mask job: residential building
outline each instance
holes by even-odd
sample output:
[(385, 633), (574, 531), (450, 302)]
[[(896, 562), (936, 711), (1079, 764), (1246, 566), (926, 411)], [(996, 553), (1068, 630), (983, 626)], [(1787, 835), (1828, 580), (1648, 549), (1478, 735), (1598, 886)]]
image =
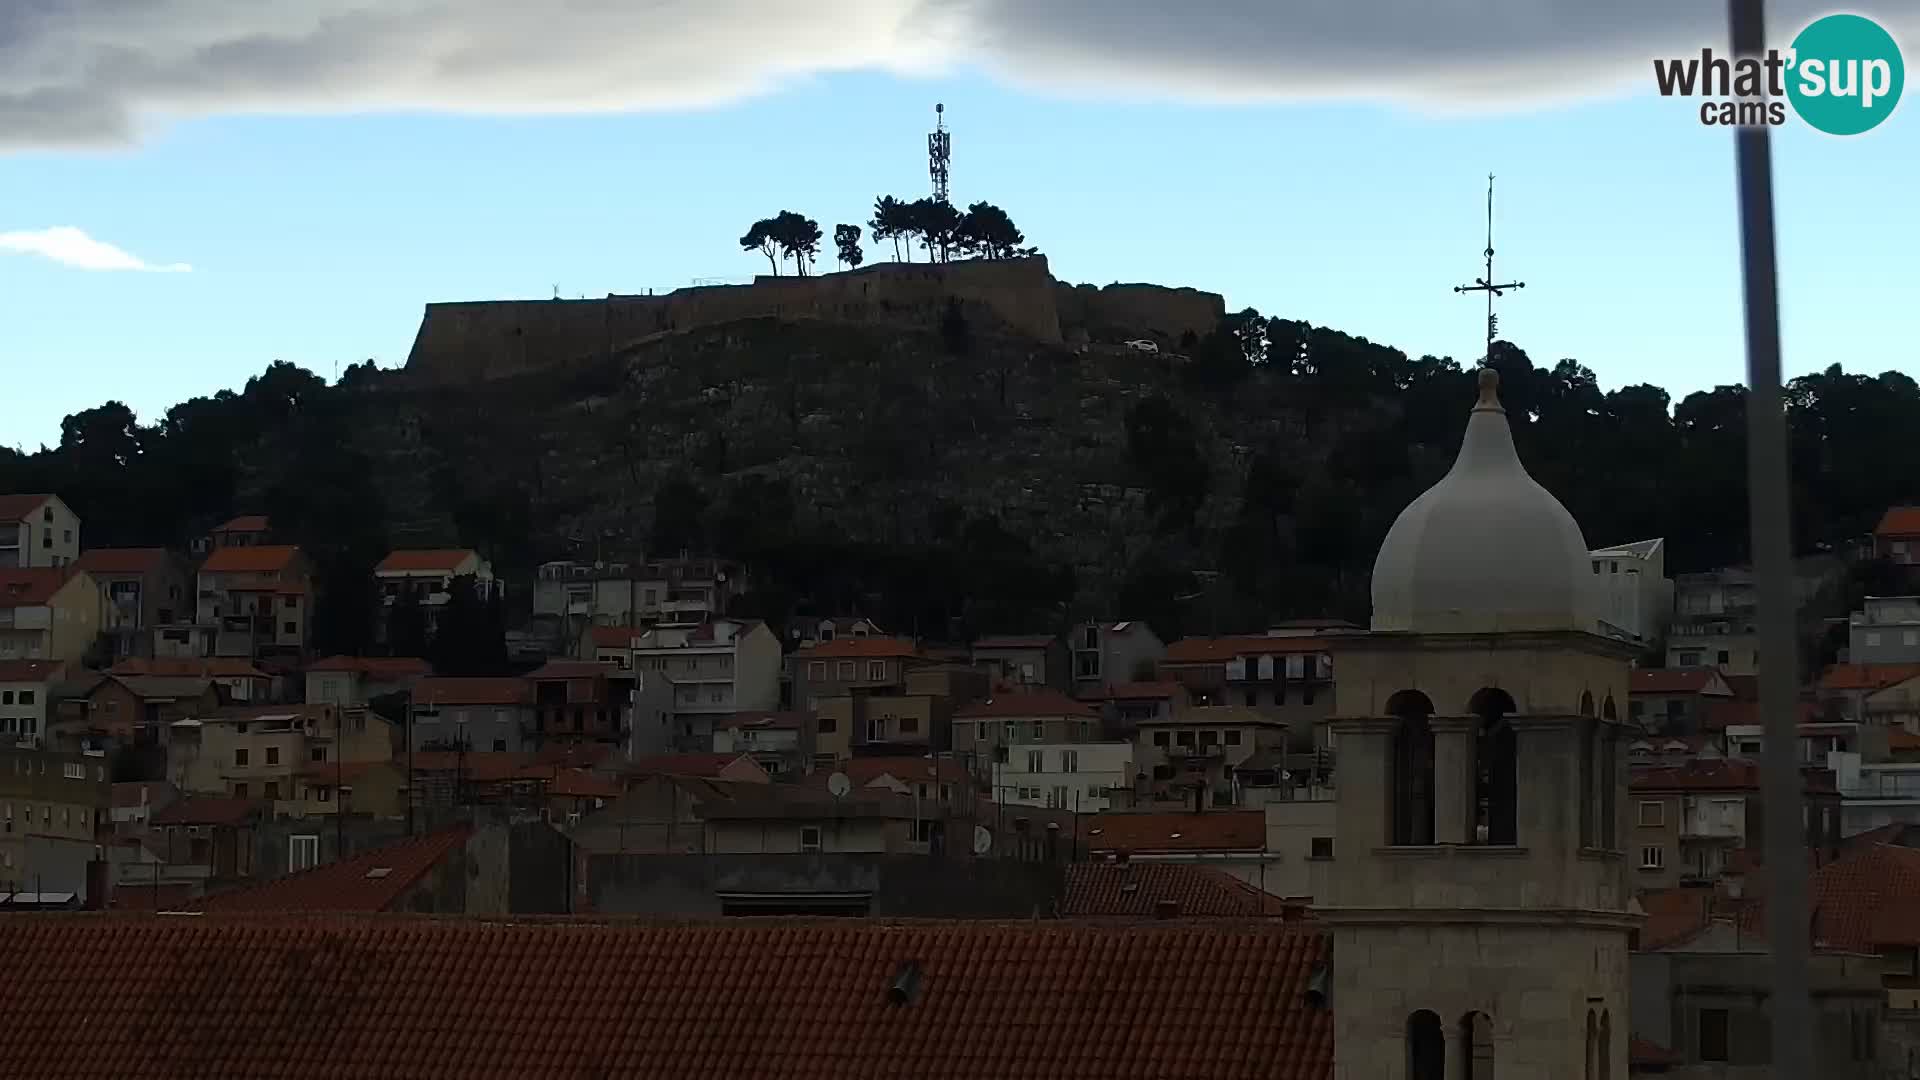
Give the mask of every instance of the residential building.
[(746, 783), (772, 783), (772, 777), (755, 759), (752, 754), (744, 751), (729, 751), (708, 753), (685, 753), (643, 756), (633, 759), (626, 771), (634, 777), (665, 776), (708, 779)]
[(60, 662), (48, 660), (0, 660), (0, 747), (39, 747), (46, 740), (52, 715), (52, 688), (64, 678), (67, 666)]
[(283, 545), (246, 545), (215, 548), (200, 566), (197, 577), (196, 624), (213, 631), (213, 655), (228, 657), (298, 657), (304, 655), (310, 636), (311, 575), (307, 558), (298, 547)]
[(616, 664), (554, 659), (525, 677), (533, 687), (534, 735), (537, 746), (552, 742), (624, 742), (631, 733), (634, 673), (621, 671)]
[(938, 811), (955, 816), (965, 816), (975, 810), (977, 793), (980, 787), (963, 761), (948, 756), (857, 757), (839, 763), (833, 772), (817, 771), (811, 778), (817, 787), (831, 791), (831, 776), (844, 774), (854, 789), (885, 791), (914, 800), (924, 816)]
[(910, 645), (895, 639), (840, 639), (795, 654), (794, 671), (804, 671), (808, 700), (812, 701), (814, 767), (827, 767), (850, 756), (869, 755), (893, 756), (943, 753), (952, 748), (952, 722), (956, 710), (989, 694), (988, 676), (965, 663), (931, 663)]
[(1698, 667), (1685, 669), (1635, 669), (1630, 676), (1629, 718), (1651, 733), (1681, 736), (1695, 734), (1707, 729), (1712, 704), (1733, 700), (1733, 691), (1716, 667)]
[(1106, 738), (1131, 741), (1141, 723), (1169, 719), (1177, 712), (1186, 708), (1192, 703), (1191, 696), (1184, 685), (1175, 681), (1164, 680), (1152, 682), (1121, 683), (1086, 696), (1084, 700), (1096, 705), (1101, 710)]
[(409, 732), (414, 751), (458, 750), (520, 753), (534, 746), (536, 730), (532, 682), (519, 677), (423, 677), (414, 683), (410, 699)]
[(111, 639), (113, 659), (155, 656), (156, 635), (164, 628), (192, 622), (191, 580), (184, 561), (162, 548), (102, 548), (83, 551), (74, 565), (87, 572), (100, 587), (102, 602), (101, 631)]
[(1920, 664), (1920, 596), (1864, 597), (1862, 609), (1849, 615), (1849, 644), (1845, 659), (1850, 663), (1864, 665), (1903, 664)]
[[(1730, 567), (1710, 572), (1676, 575), (1674, 615), (1667, 634), (1665, 667), (1674, 668), (1713, 666), (1728, 675), (1754, 675), (1758, 666), (1757, 618), (1754, 579), (1749, 567)], [(1796, 620), (1801, 619), (1806, 602), (1838, 582), (1845, 570), (1838, 560), (1828, 557), (1811, 557), (1797, 560), (1794, 571)]]
[(108, 669), (107, 674), (119, 676), (151, 676), (169, 678), (207, 679), (215, 684), (226, 702), (238, 704), (265, 704), (282, 697), (282, 679), (262, 671), (251, 659), (208, 657), (184, 658), (149, 658), (133, 657), (118, 662)]
[(212, 714), (224, 704), (215, 682), (204, 677), (110, 675), (84, 677), (64, 691), (57, 690), (50, 730), (56, 745), (64, 749), (103, 749), (130, 746), (165, 748), (174, 724)]
[(1841, 803), (1840, 835), (1849, 837), (1891, 825), (1920, 824), (1920, 761), (1868, 761), (1860, 754), (1844, 752), (1832, 755), (1830, 762)]
[[(1912, 734), (1920, 734), (1920, 669), (1905, 679), (1866, 689), (1861, 697), (1861, 717), (1865, 722), (1900, 730)], [(1881, 681), (1876, 677), (1873, 682)]]
[[(1692, 761), (1677, 767), (1634, 769), (1630, 781), (1631, 827), (1627, 853), (1634, 868), (1634, 886), (1639, 889), (1666, 889), (1685, 884), (1710, 884), (1722, 874), (1734, 853), (1755, 846), (1761, 827), (1759, 768), (1750, 761)], [(1831, 821), (1831, 845), (1838, 845), (1838, 814)], [(1829, 791), (1824, 807), (1838, 807)], [(1808, 837), (1821, 840), (1817, 848), (1829, 847), (1824, 838)]]
[(842, 638), (855, 637), (879, 637), (887, 635), (869, 619), (855, 616), (816, 618), (801, 616), (795, 618), (790, 627), (793, 648), (806, 648)]
[(1252, 709), (1284, 725), (1292, 735), (1292, 750), (1305, 753), (1327, 745), (1325, 726), (1332, 710), (1334, 674), (1330, 639), (1322, 635), (1274, 631), (1263, 635), (1183, 639), (1169, 645), (1159, 664), (1160, 678), (1182, 684), (1196, 705), (1234, 705)]
[(987, 671), (996, 681), (1015, 686), (1051, 688), (1062, 691), (1069, 689), (1071, 667), (1064, 640), (1057, 635), (983, 636), (971, 645), (971, 658), (973, 663)]
[(1899, 710), (1889, 708), (1904, 696), (1900, 693), (1882, 694), (1920, 676), (1920, 664), (1864, 664), (1842, 663), (1832, 665), (1822, 672), (1814, 688), (1815, 699), (1838, 719), (1859, 723), (1868, 721), (1868, 703), (1878, 694), (1882, 713), (1898, 715)]
[(0, 745), (0, 891), (72, 892), (86, 897), (88, 889), (88, 864), (100, 857), (96, 845), (111, 837), (111, 788), (105, 756)]
[(450, 587), (455, 578), (467, 577), (473, 580), (475, 599), (487, 603), (496, 595), (497, 585), (490, 564), (470, 549), (407, 549), (390, 552), (374, 569), (374, 577), (381, 607), (375, 627), (375, 640), (385, 642), (388, 621), (386, 614), (404, 596), (409, 596), (420, 605), (427, 633), (431, 636), (437, 629), (440, 614), (451, 598)]
[(100, 631), (101, 602), (96, 585), (89, 574), (70, 567), (62, 569), (38, 567), (27, 569), (0, 569), (0, 660), (19, 659), (53, 660), (77, 664), (90, 654)]
[(692, 747), (710, 746), (714, 724), (737, 712), (774, 710), (779, 706), (782, 658), (778, 637), (762, 621), (716, 618), (691, 626), (661, 624), (650, 628), (592, 627), (583, 634), (580, 655), (624, 672), (657, 674), (673, 687), (673, 718), (677, 727), (672, 745)]
[(1205, 866), (1179, 863), (1121, 861), (1117, 859), (1107, 862), (1076, 862), (1068, 867), (1059, 913), (1065, 918), (1224, 918), (1247, 919), (1283, 915), (1287, 909), (1279, 897), (1266, 893), (1229, 874)]
[(1607, 628), (1642, 643), (1654, 642), (1661, 637), (1673, 613), (1675, 582), (1666, 575), (1664, 539), (1654, 539), (1595, 549), (1589, 553), (1591, 601), (1594, 614)]
[(1277, 874), (1276, 861), (1266, 849), (1265, 814), (1260, 810), (1158, 811), (1133, 810), (1102, 813), (1081, 819), (1077, 844), (1091, 859), (1151, 863), (1199, 864), (1217, 869), (1273, 895), (1285, 895), (1277, 888), (1268, 888), (1270, 874)]
[(1875, 556), (1902, 565), (1920, 564), (1920, 506), (1895, 506), (1887, 509), (1873, 533)]
[(344, 711), (330, 704), (222, 709), (211, 715), (174, 723), (168, 754), (168, 779), (183, 791), (200, 795), (219, 795), (238, 800), (263, 800), (274, 813), (303, 813), (309, 798), (304, 788), (311, 783), (332, 787), (331, 779), (309, 780), (309, 772), (327, 774), (358, 763), (391, 761), (398, 736), (389, 721), (368, 711)]
[(1263, 888), (1276, 895), (1311, 902), (1323, 896), (1336, 851), (1338, 809), (1334, 791), (1323, 787), (1303, 797), (1266, 801), (1261, 807), (1266, 832)]
[(63, 568), (72, 565), (80, 555), (80, 520), (58, 496), (49, 494), (0, 495), (0, 569)]
[(253, 799), (216, 796), (182, 797), (151, 816), (149, 836), (140, 843), (151, 846), (171, 880), (189, 880), (202, 889), (211, 885), (230, 884), (253, 876), (256, 833), (273, 811), (270, 803)]
[(272, 530), (269, 518), (265, 515), (247, 514), (237, 516), (212, 529), (209, 534), (207, 547), (212, 550), (234, 547), (266, 546), (272, 542)]
[(345, 708), (365, 707), (373, 699), (392, 694), (409, 692), (421, 680), (432, 674), (430, 666), (423, 659), (404, 657), (354, 657), (335, 655), (308, 665), (305, 671), (305, 701), (309, 703), (329, 703)]
[(739, 782), (657, 774), (634, 780), (623, 797), (580, 824), (583, 831), (616, 830), (625, 851), (715, 854), (959, 854), (947, 848), (947, 817), (938, 806), (916, 806), (915, 800), (889, 791), (858, 787), (841, 797), (813, 784)]
[(633, 562), (623, 561), (589, 563), (559, 559), (538, 567), (533, 604), (534, 616), (556, 625), (564, 639), (571, 640), (588, 626), (650, 626), (656, 624), (690, 625), (725, 615), (730, 601), (747, 590), (748, 579), (743, 566), (726, 560), (698, 557), (684, 557)]
[(1084, 698), (1100, 690), (1124, 683), (1148, 681), (1154, 678), (1155, 668), (1165, 652), (1165, 645), (1145, 622), (1134, 621), (1092, 622), (1076, 626), (1069, 635), (1071, 671), (1071, 690), (1074, 696)]
[(716, 720), (711, 749), (715, 754), (748, 755), (770, 775), (798, 775), (810, 765), (801, 741), (809, 719), (805, 713), (760, 711), (736, 713), (724, 720)]
[[(322, 818), (340, 814), (356, 820), (400, 820), (407, 816), (408, 783), (405, 762), (400, 760), (362, 760), (357, 761), (309, 762), (299, 770), (292, 788), (292, 797), (275, 802), (276, 813), (284, 818)], [(344, 720), (350, 725), (355, 722), (349, 717)]]
[(1134, 783), (1134, 747), (1128, 742), (1036, 742), (1004, 747), (1007, 757), (992, 767), (992, 798), (999, 803), (1068, 810), (1078, 813), (1102, 813), (1111, 808), (1115, 790), (1131, 789)]
[(1236, 705), (1193, 706), (1165, 720), (1140, 723), (1134, 741), (1134, 763), (1141, 788), (1133, 793), (1137, 804), (1172, 803), (1199, 808), (1241, 805), (1235, 770), (1260, 751), (1287, 752), (1287, 726), (1259, 709)]
[(153, 815), (179, 798), (179, 792), (173, 785), (164, 781), (130, 781), (112, 784), (112, 804), (111, 815), (113, 832), (116, 839), (135, 838), (146, 835)]
[(960, 707), (954, 714), (952, 726), (952, 749), (956, 757), (967, 763), (978, 780), (986, 781), (1010, 767), (1018, 753), (1036, 744), (1093, 743), (1102, 739), (1102, 723), (1095, 709), (1055, 689), (1000, 690)]

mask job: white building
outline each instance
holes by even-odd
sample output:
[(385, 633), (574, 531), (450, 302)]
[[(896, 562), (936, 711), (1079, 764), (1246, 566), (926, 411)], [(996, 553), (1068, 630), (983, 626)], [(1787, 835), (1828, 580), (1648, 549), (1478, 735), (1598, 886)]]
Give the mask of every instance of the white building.
[(66, 664), (48, 660), (0, 660), (0, 745), (38, 746), (43, 741), (47, 727), (50, 691), (57, 680), (63, 677)]
[(1638, 641), (1649, 642), (1659, 638), (1672, 615), (1674, 603), (1674, 582), (1666, 575), (1664, 539), (1647, 540), (1589, 551), (1591, 599), (1595, 616), (1603, 622), (1628, 634)]
[[(403, 594), (412, 593), (425, 610), (428, 632), (434, 629), (440, 610), (449, 602), (451, 582), (457, 577), (473, 577), (477, 598), (485, 602), (494, 595), (497, 585), (490, 564), (470, 549), (437, 549), (433, 550), (395, 550), (377, 565), (374, 572), (383, 612), (392, 607)], [(385, 631), (384, 616), (377, 627), (382, 635)]]
[(781, 643), (763, 621), (721, 618), (691, 626), (659, 625), (651, 628), (593, 627), (582, 637), (586, 658), (615, 665), (623, 671), (658, 672), (674, 685), (673, 712), (679, 740), (710, 741), (716, 722), (736, 712), (773, 710), (778, 707), (782, 659)]
[(0, 495), (0, 568), (57, 568), (72, 564), (80, 555), (80, 520), (58, 496), (47, 494)]
[(1084, 742), (1076, 743), (1023, 743), (1011, 746), (1005, 762), (994, 767), (993, 783), (994, 801), (1002, 804), (1052, 808), (1087, 813), (1106, 811), (1111, 805), (1111, 790), (1131, 787), (1133, 780), (1133, 746), (1126, 742)]

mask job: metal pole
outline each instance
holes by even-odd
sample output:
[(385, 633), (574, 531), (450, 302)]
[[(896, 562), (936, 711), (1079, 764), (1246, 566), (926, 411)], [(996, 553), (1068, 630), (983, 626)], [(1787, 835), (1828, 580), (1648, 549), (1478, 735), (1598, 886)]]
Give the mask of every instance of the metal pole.
[[(1775, 983), (1771, 1003), (1772, 1063), (1780, 1080), (1814, 1080), (1808, 986), (1808, 892), (1802, 780), (1797, 763), (1795, 605), (1792, 577), (1786, 422), (1783, 410), (1770, 141), (1768, 127), (1756, 124), (1735, 132), (1743, 260), (1748, 371), (1749, 500), (1760, 641), (1759, 700), (1765, 735), (1762, 771), (1766, 863), (1769, 875), (1767, 920)], [(1730, 0), (1731, 35), (1735, 56), (1761, 58), (1765, 50), (1764, 0)]]

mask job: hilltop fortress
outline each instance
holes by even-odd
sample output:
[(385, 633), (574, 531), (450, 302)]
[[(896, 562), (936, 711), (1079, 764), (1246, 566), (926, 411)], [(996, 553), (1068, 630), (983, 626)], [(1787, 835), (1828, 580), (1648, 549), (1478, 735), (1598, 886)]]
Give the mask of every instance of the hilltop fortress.
[(1150, 338), (1170, 347), (1214, 329), (1224, 313), (1224, 299), (1213, 292), (1139, 284), (1076, 287), (1053, 279), (1044, 256), (1005, 260), (970, 260), (941, 264), (881, 263), (852, 271), (811, 276), (758, 276), (751, 284), (691, 287), (663, 295), (608, 295), (605, 299), (461, 302), (428, 304), (407, 362), (407, 373), (429, 384), (478, 382), (618, 355), (659, 336), (750, 318), (833, 321), (924, 330), (937, 329), (955, 303), (972, 325), (1051, 344)]

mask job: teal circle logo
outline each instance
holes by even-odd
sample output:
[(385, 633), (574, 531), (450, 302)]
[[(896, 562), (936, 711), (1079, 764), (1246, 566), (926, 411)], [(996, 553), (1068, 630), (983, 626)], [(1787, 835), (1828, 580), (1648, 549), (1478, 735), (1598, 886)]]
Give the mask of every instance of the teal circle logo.
[(1798, 115), (1812, 127), (1832, 135), (1857, 135), (1873, 129), (1891, 115), (1900, 100), (1904, 82), (1904, 64), (1897, 42), (1885, 29), (1871, 19), (1851, 14), (1834, 14), (1811, 22), (1793, 41), (1787, 83), (1787, 95)]

